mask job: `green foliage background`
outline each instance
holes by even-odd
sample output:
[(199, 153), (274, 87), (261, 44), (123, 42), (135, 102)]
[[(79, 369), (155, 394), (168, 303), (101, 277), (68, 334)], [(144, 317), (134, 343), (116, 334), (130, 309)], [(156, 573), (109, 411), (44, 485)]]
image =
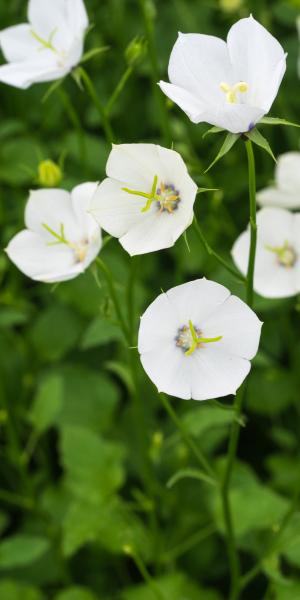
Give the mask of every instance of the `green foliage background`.
[[(226, 600), (229, 574), (220, 501), (216, 489), (192, 477), (196, 463), (165, 411), (154, 388), (139, 367), (138, 418), (129, 363), (136, 350), (128, 350), (117, 325), (106, 285), (99, 274), (100, 288), (92, 268), (76, 280), (55, 287), (34, 283), (19, 273), (2, 252), (0, 256), (0, 534), (0, 599), (7, 600)], [(300, 596), (300, 512), (296, 511), (272, 552), (265, 554), (268, 542), (286, 513), (299, 480), (299, 436), (300, 432), (299, 363), (300, 355), (298, 299), (271, 301), (256, 297), (255, 309), (264, 322), (261, 347), (248, 380), (242, 432), (230, 495), (243, 572), (260, 562), (260, 571), (241, 596), (246, 599), (297, 600)], [(57, 159), (65, 152), (63, 187), (69, 189), (82, 181), (103, 179), (109, 147), (104, 137), (100, 117), (87, 96), (69, 76), (62, 86), (79, 119), (76, 127), (58, 90), (42, 103), (48, 85), (35, 85), (26, 92), (1, 85), (0, 132), (0, 215), (2, 248), (23, 225), (23, 211), (40, 159)], [(160, 101), (167, 109), (171, 141), (187, 162), (191, 174), (201, 187), (218, 187), (219, 191), (198, 196), (196, 211), (210, 244), (226, 257), (236, 236), (245, 228), (248, 218), (247, 165), (242, 141), (206, 176), (202, 173), (220, 148), (220, 136), (201, 137), (207, 127), (192, 125), (181, 111), (170, 104), (154, 85), (148, 53), (136, 64), (112, 111), (111, 118), (117, 142), (150, 141), (166, 145), (166, 123), (160, 123)], [(153, 22), (160, 77), (166, 78), (168, 58), (178, 30), (226, 36), (227, 30), (239, 17), (253, 13), (280, 41), (288, 53), (288, 69), (271, 115), (300, 122), (296, 18), (300, 9), (300, 1), (245, 1), (237, 11), (225, 13), (217, 2), (206, 0), (147, 0), (146, 7)], [(241, 298), (244, 290), (205, 251), (192, 230), (187, 231), (190, 253), (182, 237), (172, 249), (131, 260), (114, 239), (100, 253), (113, 274), (126, 319), (130, 306), (137, 331), (139, 316), (161, 290), (203, 275), (225, 284)], [(105, 105), (127, 67), (125, 49), (134, 37), (146, 35), (140, 2), (135, 0), (85, 0), (93, 28), (87, 37), (86, 50), (108, 44), (108, 50), (85, 65)], [(229, 428), (233, 420), (232, 397), (221, 405), (174, 400), (173, 405), (188, 431), (220, 474), (224, 468)], [(299, 135), (296, 129), (263, 128), (275, 154), (299, 149)], [(25, 0), (0, 1), (1, 28), (27, 20)], [(268, 154), (256, 149), (259, 189), (273, 179), (274, 165)], [(167, 487), (170, 477), (183, 468), (186, 477)], [(135, 273), (134, 305), (127, 288)], [(133, 557), (123, 552), (131, 546)]]

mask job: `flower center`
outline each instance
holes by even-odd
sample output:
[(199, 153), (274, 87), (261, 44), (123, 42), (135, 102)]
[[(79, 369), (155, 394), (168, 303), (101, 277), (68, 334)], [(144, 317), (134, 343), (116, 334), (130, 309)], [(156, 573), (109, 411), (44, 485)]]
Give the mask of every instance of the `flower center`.
[(175, 338), (176, 346), (181, 348), (185, 355), (189, 356), (195, 352), (199, 348), (203, 346), (203, 344), (209, 343), (216, 342), (221, 340), (223, 336), (219, 336), (212, 338), (208, 338), (202, 337), (202, 333), (200, 329), (196, 326), (189, 319), (188, 325), (184, 325), (178, 329), (177, 334)]
[(62, 68), (64, 66), (64, 62), (66, 58), (66, 52), (57, 50), (53, 43), (54, 36), (55, 36), (57, 32), (57, 28), (55, 28), (51, 33), (49, 36), (48, 40), (47, 40), (43, 38), (37, 33), (32, 29), (30, 31), (31, 34), (34, 39), (40, 44), (40, 48), (37, 50), (41, 51), (46, 49), (51, 51), (55, 54), (56, 54), (59, 60), (58, 61), (58, 66)]
[(167, 211), (167, 212), (171, 213), (178, 208), (178, 204), (181, 200), (179, 192), (173, 184), (166, 184), (161, 181), (160, 187), (157, 188), (156, 194), (157, 200), (157, 204), (159, 208), (159, 212)]
[(221, 82), (220, 84), (220, 88), (226, 95), (226, 99), (228, 103), (233, 104), (238, 102), (237, 94), (240, 93), (245, 93), (248, 91), (249, 87), (247, 83), (240, 81), (242, 82), (238, 82), (232, 86), (231, 86), (225, 82)]
[(63, 223), (60, 224), (60, 232), (58, 233), (56, 232), (50, 227), (46, 224), (42, 223), (43, 228), (54, 237), (56, 241), (47, 243), (48, 246), (54, 246), (59, 244), (63, 244), (68, 246), (72, 250), (74, 254), (75, 262), (78, 263), (82, 262), (85, 260), (89, 247), (89, 242), (86, 238), (80, 242), (76, 243), (68, 241), (65, 236)]
[(137, 190), (133, 190), (128, 188), (122, 188), (122, 190), (129, 194), (134, 195), (140, 196), (146, 199), (146, 203), (140, 212), (147, 212), (151, 207), (153, 202), (156, 202), (160, 213), (164, 211), (171, 213), (178, 208), (178, 204), (181, 200), (179, 191), (175, 187), (172, 183), (167, 183), (161, 182), (158, 188), (157, 185), (159, 176), (155, 175), (153, 181), (150, 193), (145, 192)]
[(281, 247), (275, 247), (267, 245), (264, 247), (268, 250), (276, 254), (279, 265), (286, 268), (290, 268), (294, 266), (298, 258), (297, 254), (294, 248), (286, 240)]

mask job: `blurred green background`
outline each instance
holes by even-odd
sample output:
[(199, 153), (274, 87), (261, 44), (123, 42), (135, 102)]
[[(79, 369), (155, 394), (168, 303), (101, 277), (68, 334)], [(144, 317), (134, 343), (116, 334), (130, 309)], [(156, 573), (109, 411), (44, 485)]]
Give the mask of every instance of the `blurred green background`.
[[(105, 281), (91, 269), (74, 281), (54, 286), (36, 284), (19, 273), (2, 251), (0, 258), (0, 561), (0, 600), (219, 600), (227, 598), (229, 572), (224, 541), (222, 513), (217, 492), (200, 481), (188, 478), (166, 486), (175, 471), (197, 466), (163, 408), (154, 387), (139, 368), (140, 419), (135, 417), (129, 361), (135, 350), (128, 350), (117, 325)], [(196, 212), (210, 244), (225, 257), (248, 220), (246, 156), (241, 141), (207, 176), (201, 175), (222, 144), (220, 136), (201, 137), (207, 127), (194, 125), (160, 93), (152, 66), (166, 80), (168, 58), (178, 31), (207, 33), (224, 37), (235, 20), (251, 13), (276, 36), (288, 53), (287, 72), (270, 115), (300, 122), (299, 78), (297, 72), (298, 42), (296, 23), (300, 1), (161, 0), (145, 2), (145, 10), (153, 26), (153, 44), (130, 69), (126, 49), (135, 36), (147, 36), (141, 2), (135, 0), (85, 0), (91, 23), (95, 25), (86, 38), (86, 50), (105, 45), (110, 49), (85, 64), (103, 104), (107, 103), (125, 71), (129, 77), (110, 114), (116, 142), (148, 141), (167, 145), (169, 139), (183, 156), (195, 181), (202, 187), (215, 187), (217, 192), (197, 196)], [(299, 299), (271, 301), (256, 297), (255, 308), (264, 323), (261, 345), (247, 384), (244, 425), (232, 485), (231, 498), (243, 570), (250, 569), (263, 555), (266, 541), (286, 511), (299, 479), (300, 381)], [(23, 225), (23, 211), (29, 189), (36, 187), (36, 174), (40, 160), (65, 158), (62, 187), (69, 189), (80, 182), (102, 180), (110, 145), (104, 139), (100, 117), (87, 96), (70, 77), (45, 102), (43, 98), (50, 85), (36, 85), (24, 92), (1, 84), (0, 123), (0, 216), (2, 249)], [(119, 296), (127, 319), (128, 283), (137, 275), (133, 317), (137, 331), (139, 315), (163, 289), (203, 275), (225, 284), (241, 298), (244, 290), (208, 256), (192, 230), (187, 231), (190, 253), (182, 237), (172, 249), (130, 260), (116, 240), (111, 240), (100, 255), (113, 272)], [(296, 511), (282, 538), (241, 597), (249, 599), (297, 600), (300, 596), (300, 513)], [(221, 405), (173, 400), (185, 426), (220, 473), (224, 467), (229, 427), (233, 417), (230, 397)], [(275, 154), (300, 148), (298, 129), (262, 128)], [(0, 28), (26, 21), (25, 0), (0, 0)], [(258, 188), (273, 180), (274, 164), (268, 155), (256, 148)], [(161, 110), (167, 110), (168, 121), (161, 121)], [(130, 545), (135, 560), (126, 553)]]

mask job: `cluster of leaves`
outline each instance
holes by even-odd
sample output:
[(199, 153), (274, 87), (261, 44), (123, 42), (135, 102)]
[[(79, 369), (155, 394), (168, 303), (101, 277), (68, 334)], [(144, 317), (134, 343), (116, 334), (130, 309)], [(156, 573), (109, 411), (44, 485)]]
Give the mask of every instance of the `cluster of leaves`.
[[(106, 285), (93, 269), (76, 280), (53, 287), (31, 283), (0, 255), (0, 453), (0, 597), (6, 600), (110, 600), (220, 600), (227, 597), (228, 569), (224, 539), (224, 523), (217, 489), (198, 479), (194, 458), (163, 410), (159, 397), (138, 365), (135, 349), (127, 349), (117, 324)], [(294, 600), (300, 596), (300, 516), (296, 511), (279, 539), (274, 536), (288, 508), (298, 480), (300, 415), (299, 408), (299, 300), (269, 301), (256, 297), (255, 307), (265, 324), (260, 348), (246, 392), (244, 426), (232, 485), (231, 496), (237, 540), (245, 572), (259, 562), (258, 575), (243, 593), (245, 598)], [(79, 182), (102, 179), (109, 148), (102, 134), (100, 116), (71, 79), (42, 102), (48, 86), (36, 86), (25, 92), (2, 86), (0, 132), (0, 214), (2, 247), (21, 226), (29, 186), (33, 187), (40, 159), (65, 157), (63, 187), (70, 189)], [(109, 46), (108, 52), (94, 56), (87, 66), (101, 99), (107, 100), (126, 71), (126, 85), (110, 113), (119, 142), (154, 141), (165, 144), (166, 129), (160, 121), (160, 104), (153, 83), (153, 64), (144, 50), (140, 60), (132, 64), (132, 40), (146, 34), (141, 5), (133, 0), (85, 0), (91, 21), (95, 24), (87, 39), (88, 49)], [(207, 175), (202, 174), (218, 151), (219, 136), (202, 137), (205, 128), (193, 125), (163, 97), (169, 117), (170, 134), (175, 147), (183, 156), (193, 177), (201, 187), (218, 189), (212, 194), (198, 196), (196, 211), (210, 244), (224, 257), (248, 219), (246, 162), (242, 156), (242, 140)], [(288, 69), (274, 112), (291, 121), (299, 121), (299, 101), (296, 93), (298, 44), (296, 32), (297, 1), (243, 1), (239, 12), (225, 14), (214, 0), (194, 4), (186, 0), (158, 3), (147, 0), (144, 6), (153, 20), (159, 70), (163, 73), (178, 29), (223, 36), (237, 16), (251, 12), (277, 36), (289, 54)], [(136, 332), (140, 314), (161, 290), (203, 275), (226, 285), (242, 298), (244, 289), (205, 252), (193, 230), (187, 231), (188, 247), (182, 238), (173, 249), (130, 261), (114, 239), (105, 248), (102, 255), (114, 276), (126, 320), (130, 313)], [(234, 417), (229, 401), (222, 406), (213, 403), (175, 402), (186, 429), (218, 472), (223, 473), (229, 427)], [(268, 138), (274, 154), (298, 148), (298, 130), (268, 128)], [(0, 4), (0, 19), (3, 26), (19, 22), (25, 7), (21, 0)], [(272, 158), (257, 148), (258, 184), (261, 188), (273, 177)], [(128, 367), (131, 360), (137, 363), (139, 386), (136, 390)], [(134, 272), (138, 274), (133, 304), (127, 289)], [(74, 119), (65, 98), (76, 110)]]

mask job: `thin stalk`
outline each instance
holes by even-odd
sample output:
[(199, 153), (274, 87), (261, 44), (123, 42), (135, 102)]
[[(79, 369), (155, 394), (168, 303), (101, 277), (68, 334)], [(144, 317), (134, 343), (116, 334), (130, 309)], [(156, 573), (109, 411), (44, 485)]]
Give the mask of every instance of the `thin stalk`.
[(123, 332), (125, 338), (130, 346), (130, 336), (128, 328), (121, 309), (114, 283), (113, 278), (110, 271), (106, 265), (98, 255), (95, 261), (98, 266), (101, 270), (105, 277), (107, 282), (111, 298), (114, 305), (115, 311), (119, 321), (120, 326)]
[(79, 74), (85, 85), (86, 89), (98, 112), (100, 116), (107, 141), (110, 145), (114, 139), (114, 134), (110, 122), (108, 115), (104, 107), (100, 101), (96, 90), (92, 81), (87, 73), (84, 68), (81, 66), (77, 67)]
[(78, 116), (68, 95), (62, 87), (56, 89), (60, 97), (66, 113), (71, 123), (75, 129), (77, 133), (78, 142), (78, 146), (80, 159), (84, 165), (86, 161), (86, 148), (84, 134), (80, 119)]
[(187, 538), (169, 550), (165, 551), (161, 558), (162, 562), (168, 562), (173, 561), (177, 559), (189, 551), (197, 545), (212, 535), (217, 531), (215, 524), (211, 524), (193, 533)]
[(166, 600), (164, 595), (159, 588), (157, 584), (149, 572), (145, 564), (140, 556), (132, 548), (128, 548), (127, 554), (131, 557), (137, 568), (141, 576), (145, 582), (152, 589), (153, 593), (157, 600)]
[(229, 441), (226, 466), (221, 487), (221, 495), (223, 508), (223, 512), (227, 536), (227, 548), (230, 567), (231, 586), (229, 600), (236, 600), (239, 598), (240, 584), (240, 566), (234, 531), (234, 527), (231, 508), (230, 505), (229, 494), (231, 478), (237, 451), (240, 428), (240, 419), (245, 389), (244, 385), (238, 392), (236, 396), (234, 406), (235, 414), (235, 418), (232, 423)]
[(214, 257), (223, 267), (225, 267), (228, 272), (241, 282), (245, 283), (245, 277), (241, 274), (232, 266), (216, 252), (213, 250), (207, 241), (197, 220), (195, 214), (193, 224), (194, 224), (194, 228), (197, 234), (209, 255)]
[(249, 198), (250, 229), (250, 249), (248, 262), (247, 281), (246, 287), (247, 291), (246, 299), (249, 306), (252, 307), (253, 303), (253, 285), (255, 262), (257, 239), (256, 209), (256, 185), (255, 162), (252, 144), (251, 140), (248, 139), (245, 141), (248, 163)]
[(143, 17), (146, 37), (148, 45), (148, 49), (151, 66), (152, 80), (153, 87), (157, 100), (161, 130), (163, 136), (167, 147), (171, 146), (172, 139), (169, 125), (168, 114), (163, 96), (157, 84), (158, 84), (160, 78), (158, 58), (155, 45), (154, 36), (153, 19), (146, 0), (139, 0), (140, 9)]
[(177, 429), (180, 431), (182, 438), (191, 451), (194, 455), (201, 466), (206, 472), (208, 474), (215, 480), (216, 480), (215, 474), (208, 461), (192, 438), (186, 430), (183, 424), (172, 407), (167, 396), (161, 392), (159, 395), (166, 410), (173, 421)]
[(109, 115), (114, 105), (118, 99), (122, 92), (125, 86), (133, 71), (133, 70), (132, 66), (128, 66), (121, 78), (112, 94), (109, 99), (105, 107), (106, 114)]

